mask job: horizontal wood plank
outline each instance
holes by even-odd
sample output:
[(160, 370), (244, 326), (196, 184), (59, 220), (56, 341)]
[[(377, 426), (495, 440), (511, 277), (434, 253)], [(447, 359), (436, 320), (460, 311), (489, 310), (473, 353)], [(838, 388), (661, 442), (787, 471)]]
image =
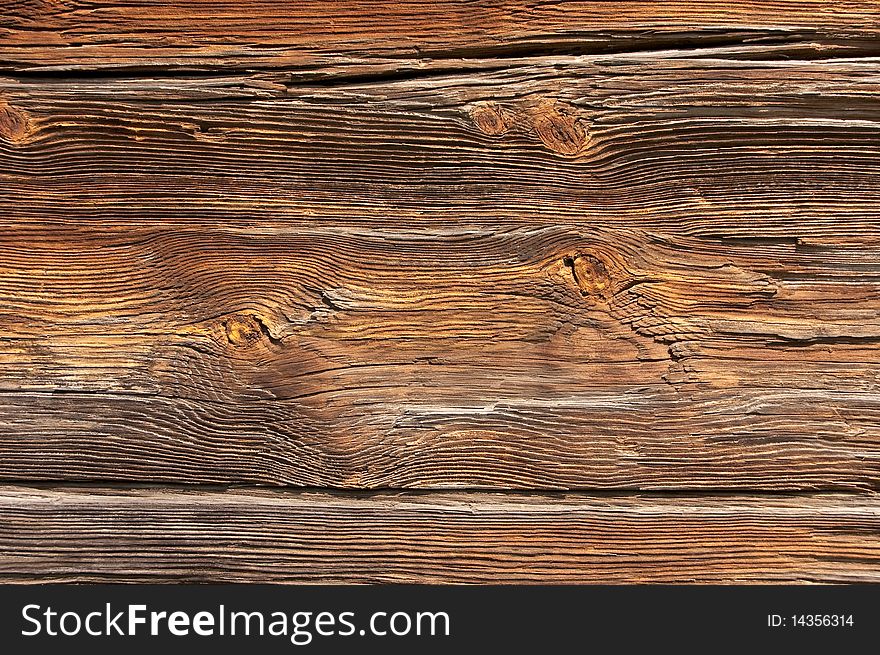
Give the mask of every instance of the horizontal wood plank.
[(0, 445), (0, 475), (8, 479), (121, 479), (353, 487), (702, 488), (826, 489), (878, 486), (880, 302), (877, 251), (864, 244), (802, 248), (793, 243), (723, 246), (694, 238), (662, 238), (639, 231), (549, 229), (404, 233), (312, 228), (172, 229), (159, 226), (115, 230), (35, 225), (0, 235), (0, 404), (4, 427)]
[(668, 498), (487, 495), (463, 494), (338, 496), (315, 493), (290, 493), (150, 490), (46, 489), (0, 488), (0, 579), (4, 582), (217, 582), (346, 583), (375, 582), (464, 583), (613, 583), (880, 582), (880, 504), (875, 496)]
[(880, 243), (877, 213), (880, 202), (880, 108), (875, 101), (878, 64), (872, 60), (832, 63), (707, 61), (662, 55), (609, 60), (574, 58), (512, 62), (500, 71), (324, 86), (293, 83), (281, 73), (206, 78), (56, 81), (0, 79), (0, 199), (4, 204), (2, 225), (87, 219), (95, 227), (162, 221), (164, 225), (289, 225), (427, 228), (454, 226), (553, 226), (631, 228), (690, 235), (729, 244), (731, 239), (777, 239), (805, 245), (833, 242)]
[(435, 62), (480, 57), (503, 57), (537, 51), (546, 53), (689, 47), (731, 43), (771, 43), (789, 46), (789, 55), (806, 52), (818, 57), (837, 52), (877, 51), (880, 11), (872, 1), (778, 0), (774, 2), (709, 0), (698, 2), (687, 0), (659, 3), (633, 1), (585, 2), (426, 0), (365, 3), (358, 0), (248, 0), (246, 7), (234, 0), (140, 0), (133, 2), (93, 2), (82, 0), (10, 0), (0, 18), (0, 68), (16, 70), (86, 70), (98, 68), (187, 68), (284, 67), (306, 71), (337, 65), (349, 71), (366, 68), (390, 70), (417, 69)]

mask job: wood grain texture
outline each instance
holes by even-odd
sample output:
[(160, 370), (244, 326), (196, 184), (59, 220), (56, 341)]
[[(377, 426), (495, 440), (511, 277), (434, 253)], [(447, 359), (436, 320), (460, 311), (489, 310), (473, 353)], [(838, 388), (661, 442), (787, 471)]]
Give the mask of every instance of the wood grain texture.
[[(698, 241), (557, 229), (431, 234), (310, 230), (131, 229), (113, 232), (55, 228), (28, 231), (24, 250), (17, 231), (0, 248), (3, 369), (1, 404), (7, 423), (0, 449), (0, 470), (6, 478), (115, 479), (381, 487), (689, 488), (694, 487), (818, 488), (876, 486), (878, 430), (877, 289), (854, 264), (849, 277), (837, 256), (824, 272), (812, 250), (802, 256), (794, 246), (719, 251)], [(774, 271), (805, 270), (796, 282), (774, 277)], [(860, 262), (876, 260), (876, 252), (849, 248)]]
[(877, 582), (880, 439), (880, 8), (869, 1), (479, 2), (11, 0), (0, 18), (0, 480), (11, 485), (0, 492), (0, 579), (22, 581), (535, 582)]
[(556, 57), (507, 61), (501, 70), (314, 85), (275, 73), (174, 78), (112, 78), (61, 80), (0, 78), (0, 190), (6, 222), (89, 220), (91, 226), (151, 222), (235, 227), (296, 225), (425, 228), (528, 225), (631, 228), (698, 237), (736, 247), (735, 239), (781, 239), (783, 244), (863, 243), (875, 247), (878, 241), (878, 66), (875, 60), (807, 62), (748, 62), (661, 54), (605, 57)]
[(516, 497), (478, 494), (374, 495), (363, 498), (310, 493), (202, 492), (83, 489), (40, 490), (17, 487), (0, 489), (0, 579), (8, 581), (118, 582), (153, 581), (244, 582), (607, 583), (877, 582), (880, 577), (880, 506), (876, 497), (828, 496), (757, 499), (753, 497), (697, 498), (591, 498), (564, 496)]
[(694, 60), (664, 54), (604, 61), (514, 62), (502, 71), (313, 86), (287, 85), (275, 74), (183, 79), (11, 80), (4, 89), (14, 118), (8, 120), (0, 193), (9, 200), (0, 279), (4, 414), (9, 418), (0, 473), (8, 479), (111, 479), (375, 487), (876, 489), (880, 320), (878, 237), (876, 64)]
[(32, 70), (74, 70), (98, 68), (199, 68), (275, 67), (308, 72), (340, 66), (346, 71), (418, 69), (435, 61), (485, 57), (502, 58), (532, 52), (588, 52), (653, 47), (689, 47), (731, 43), (767, 43), (781, 45), (793, 53), (877, 52), (880, 12), (873, 1), (790, 0), (730, 2), (726, 0), (654, 2), (625, 1), (597, 2), (550, 2), (530, 0), (454, 0), (365, 3), (360, 0), (345, 0), (329, 3), (318, 0), (248, 0), (246, 4), (231, 0), (140, 0), (132, 2), (69, 0), (12, 0), (6, 3), (0, 23), (0, 60), (5, 68)]

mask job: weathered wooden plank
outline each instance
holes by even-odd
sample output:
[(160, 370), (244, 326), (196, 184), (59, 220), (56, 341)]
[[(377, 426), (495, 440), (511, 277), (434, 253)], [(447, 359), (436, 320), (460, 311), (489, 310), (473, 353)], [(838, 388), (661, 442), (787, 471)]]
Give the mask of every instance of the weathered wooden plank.
[(800, 240), (801, 244), (880, 242), (877, 214), (880, 203), (880, 107), (877, 103), (877, 60), (837, 62), (746, 62), (655, 56), (521, 60), (494, 72), (324, 86), (294, 83), (283, 73), (210, 78), (1, 82), (0, 93), (0, 196), (3, 225), (76, 219), (114, 225), (160, 221), (167, 225), (314, 225), (427, 228), (449, 225), (627, 227), (697, 236), (729, 244), (731, 238)]
[(364, 66), (393, 71), (420, 68), (437, 60), (460, 60), (477, 56), (500, 57), (531, 52), (575, 52), (641, 48), (650, 49), (733, 43), (765, 42), (788, 45), (789, 55), (806, 52), (818, 57), (839, 51), (875, 51), (880, 25), (880, 10), (869, 0), (830, 3), (825, 0), (795, 0), (731, 2), (724, 0), (651, 2), (546, 2), (527, 0), (476, 2), (456, 0), (366, 3), (356, 0), (327, 3), (321, 0), (249, 0), (245, 8), (234, 0), (140, 0), (136, 2), (93, 2), (82, 0), (14, 0), (5, 3), (0, 23), (0, 65), (7, 69), (62, 69), (178, 67), (188, 68), (282, 66), (304, 70), (336, 64), (352, 71)]
[(95, 489), (36, 489), (5, 487), (0, 490), (0, 580), (20, 582), (246, 582), (593, 583), (877, 582), (880, 578), (880, 508), (876, 495), (759, 498), (753, 497), (682, 497), (676, 498), (485, 495), (465, 494), (338, 496), (315, 493), (292, 493)]
[(0, 421), (0, 474), (7, 479), (99, 479), (278, 484), (345, 487), (714, 488), (795, 489), (877, 487), (880, 436), (880, 308), (878, 251), (868, 245), (720, 244), (686, 237), (661, 237), (641, 232), (552, 228), (486, 231), (394, 232), (296, 228), (173, 229), (160, 225), (95, 232), (87, 226), (20, 227), (0, 235)]

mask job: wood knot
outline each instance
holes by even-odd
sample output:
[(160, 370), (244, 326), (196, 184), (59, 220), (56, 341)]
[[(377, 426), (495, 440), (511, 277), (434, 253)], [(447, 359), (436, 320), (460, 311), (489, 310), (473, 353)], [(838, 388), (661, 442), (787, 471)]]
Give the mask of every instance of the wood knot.
[(227, 319), (224, 324), (226, 336), (230, 344), (237, 347), (248, 347), (260, 341), (266, 329), (259, 319), (253, 316), (245, 315), (236, 315)]
[(581, 294), (592, 299), (600, 299), (606, 301), (613, 295), (613, 280), (605, 263), (597, 257), (589, 254), (579, 254), (563, 258), (563, 263), (570, 269), (573, 280), (580, 290)]
[(32, 130), (31, 120), (26, 112), (20, 109), (14, 107), (5, 102), (0, 101), (0, 137), (11, 143), (20, 143), (26, 140)]
[(485, 134), (493, 136), (498, 136), (504, 134), (510, 129), (511, 121), (501, 106), (493, 102), (482, 102), (475, 105), (471, 110), (470, 114), (471, 118), (477, 127)]
[(572, 113), (561, 103), (554, 101), (547, 101), (540, 104), (532, 110), (532, 122), (535, 133), (545, 146), (557, 153), (568, 156), (574, 156), (581, 152), (587, 141), (587, 131), (579, 118)]
[(589, 140), (586, 122), (577, 108), (554, 99), (540, 98), (528, 98), (512, 105), (503, 107), (496, 102), (486, 101), (475, 103), (469, 111), (470, 118), (482, 133), (491, 136), (499, 136), (509, 133), (526, 135), (541, 142), (545, 147), (558, 154), (571, 157), (579, 155), (587, 145)]

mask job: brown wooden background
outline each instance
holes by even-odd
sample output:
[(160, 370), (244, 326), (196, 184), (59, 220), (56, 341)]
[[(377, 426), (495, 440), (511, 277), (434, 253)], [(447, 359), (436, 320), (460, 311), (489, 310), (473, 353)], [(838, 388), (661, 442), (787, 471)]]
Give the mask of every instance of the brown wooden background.
[(0, 575), (3, 581), (564, 582), (880, 581), (880, 60), (880, 7), (872, 1), (664, 2), (169, 0), (5, 0), (0, 17)]

